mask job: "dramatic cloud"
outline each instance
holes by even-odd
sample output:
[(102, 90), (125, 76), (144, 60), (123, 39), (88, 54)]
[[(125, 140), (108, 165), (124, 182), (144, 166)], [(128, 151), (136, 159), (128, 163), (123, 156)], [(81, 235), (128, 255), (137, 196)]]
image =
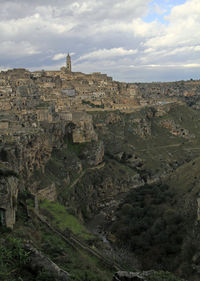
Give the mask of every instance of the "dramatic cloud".
[(82, 60), (91, 59), (100, 60), (114, 57), (118, 57), (123, 56), (132, 55), (137, 53), (137, 50), (126, 50), (123, 48), (114, 48), (110, 49), (102, 49), (95, 51), (92, 52), (84, 55), (80, 57), (77, 61)]
[(0, 68), (26, 67), (33, 70), (38, 69), (56, 69), (65, 64), (65, 58), (68, 52), (73, 53), (72, 60), (73, 71), (91, 72), (96, 71), (106, 72), (116, 79), (128, 81), (151, 81), (199, 78), (200, 74), (198, 67), (200, 63), (200, 0), (194, 0), (107, 0), (56, 0), (36, 0), (32, 1), (22, 0), (0, 0), (0, 33), (1, 37), (0, 52)]

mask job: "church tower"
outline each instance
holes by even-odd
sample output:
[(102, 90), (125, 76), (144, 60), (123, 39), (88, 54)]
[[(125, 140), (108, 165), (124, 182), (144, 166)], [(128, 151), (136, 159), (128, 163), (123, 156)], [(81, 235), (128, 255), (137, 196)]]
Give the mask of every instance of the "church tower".
[(67, 72), (71, 72), (71, 58), (69, 54), (69, 52), (66, 59), (66, 62)]

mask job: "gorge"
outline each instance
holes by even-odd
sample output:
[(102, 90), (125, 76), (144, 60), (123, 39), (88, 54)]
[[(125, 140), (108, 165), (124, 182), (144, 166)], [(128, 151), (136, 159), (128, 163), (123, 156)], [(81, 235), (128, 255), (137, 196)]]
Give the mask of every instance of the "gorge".
[[(125, 83), (114, 81), (105, 74), (97, 73), (85, 74), (62, 67), (60, 71), (43, 71), (31, 72), (25, 69), (16, 69), (0, 72), (0, 218), (2, 263), (0, 277), (4, 280), (111, 280), (185, 280), (198, 281), (200, 272), (199, 238), (200, 178), (200, 81), (196, 80), (161, 83)], [(118, 271), (143, 271), (147, 272), (134, 277), (119, 275), (112, 276)]]

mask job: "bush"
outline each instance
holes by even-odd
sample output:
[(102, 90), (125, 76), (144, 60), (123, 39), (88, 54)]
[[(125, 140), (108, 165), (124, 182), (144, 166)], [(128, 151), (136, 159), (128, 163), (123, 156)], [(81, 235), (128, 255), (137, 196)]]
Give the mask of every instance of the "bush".
[(11, 277), (12, 279), (12, 275), (13, 271), (20, 279), (20, 272), (23, 268), (24, 266), (27, 262), (29, 257), (29, 253), (28, 252), (24, 250), (23, 245), (21, 240), (13, 237), (14, 236), (8, 236), (8, 238), (2, 241), (1, 240), (0, 251), (0, 280), (10, 280)]

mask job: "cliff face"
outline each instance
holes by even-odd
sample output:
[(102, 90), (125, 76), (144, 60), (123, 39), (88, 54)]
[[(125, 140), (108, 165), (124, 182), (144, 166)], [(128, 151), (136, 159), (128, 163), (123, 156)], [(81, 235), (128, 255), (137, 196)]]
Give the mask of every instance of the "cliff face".
[[(9, 131), (9, 135), (3, 134), (0, 146), (0, 159), (2, 167), (6, 166), (13, 174), (17, 174), (20, 180), (15, 177), (5, 177), (3, 168), (0, 167), (2, 185), (2, 191), (0, 208), (2, 209), (2, 223), (9, 227), (13, 227), (15, 220), (15, 215), (17, 203), (17, 198), (19, 190), (21, 190), (28, 188), (33, 194), (37, 194), (37, 184), (33, 184), (32, 186), (28, 186), (29, 179), (33, 174), (38, 169), (44, 172), (46, 164), (51, 157), (52, 151), (54, 149), (59, 149), (64, 143), (66, 139), (69, 139), (76, 143), (90, 142), (97, 139), (97, 136), (94, 130), (91, 117), (84, 113), (80, 120), (70, 121), (61, 121), (56, 114), (54, 121), (49, 122), (46, 120), (39, 123), (36, 128), (34, 127), (31, 128), (27, 125), (20, 131), (17, 126), (13, 126), (13, 128), (8, 129), (5, 133)], [(44, 197), (44, 191), (39, 193), (43, 199)], [(96, 161), (91, 158), (91, 163)], [(98, 163), (98, 155), (96, 160)]]
[(5, 225), (8, 227), (12, 228), (15, 223), (16, 217), (17, 204), (18, 192), (18, 179), (14, 176), (10, 175), (4, 175), (6, 176), (1, 176), (0, 183), (0, 195), (1, 193), (0, 202), (0, 207), (1, 205), (0, 212), (0, 219), (1, 225)]

